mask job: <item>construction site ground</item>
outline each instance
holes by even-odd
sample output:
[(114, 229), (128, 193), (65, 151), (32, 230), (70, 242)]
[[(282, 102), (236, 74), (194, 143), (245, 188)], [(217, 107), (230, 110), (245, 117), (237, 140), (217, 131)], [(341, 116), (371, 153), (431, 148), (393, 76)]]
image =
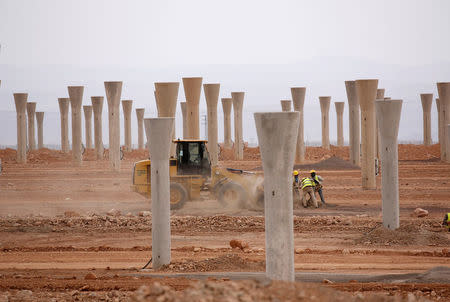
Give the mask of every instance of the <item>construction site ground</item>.
[[(377, 190), (361, 190), (361, 171), (348, 163), (348, 148), (307, 148), (307, 165), (298, 166), (300, 175), (306, 175), (310, 167), (318, 167), (318, 172), (325, 180), (324, 192), (328, 206), (315, 209), (294, 205), (295, 270), (299, 281), (294, 284), (267, 281), (264, 277), (265, 257), (264, 213), (259, 210), (224, 208), (206, 192), (202, 192), (201, 199), (189, 202), (182, 209), (171, 212), (172, 263), (161, 270), (140, 270), (151, 257), (151, 202), (130, 190), (133, 162), (148, 157), (145, 151), (126, 152), (119, 173), (110, 172), (108, 159), (96, 161), (92, 150), (88, 150), (81, 167), (73, 167), (70, 155), (47, 149), (29, 152), (29, 164), (16, 164), (14, 149), (0, 150), (3, 171), (0, 177), (0, 301), (96, 300), (117, 301), (129, 299), (155, 301), (194, 301), (201, 297), (206, 301), (277, 301), (289, 300), (346, 301), (420, 301), (424, 298), (438, 301), (450, 301), (450, 234), (441, 225), (445, 213), (450, 212), (450, 165), (439, 161), (439, 146), (399, 145), (400, 218), (402, 227), (394, 232), (382, 228), (380, 176), (377, 176)], [(244, 161), (234, 161), (230, 150), (221, 151), (220, 166), (261, 171), (261, 163), (257, 148), (246, 148)], [(428, 216), (419, 218), (413, 212), (419, 207), (429, 211)], [(231, 240), (238, 240), (242, 248), (230, 248)]]

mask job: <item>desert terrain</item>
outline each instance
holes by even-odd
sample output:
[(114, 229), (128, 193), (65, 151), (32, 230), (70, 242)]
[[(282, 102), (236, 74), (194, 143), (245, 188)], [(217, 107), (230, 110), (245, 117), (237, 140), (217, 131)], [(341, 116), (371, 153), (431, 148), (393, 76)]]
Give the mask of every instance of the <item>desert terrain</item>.
[[(1, 149), (2, 171), (0, 178), (0, 301), (44, 301), (87, 300), (120, 301), (124, 300), (147, 301), (385, 301), (450, 301), (450, 233), (441, 225), (445, 213), (450, 212), (450, 165), (439, 160), (439, 146), (399, 145), (400, 229), (390, 232), (381, 226), (381, 176), (377, 177), (377, 190), (361, 190), (361, 171), (348, 162), (348, 147), (325, 149), (317, 147), (307, 147), (307, 164), (298, 167), (301, 176), (314, 167), (325, 180), (324, 193), (328, 206), (312, 209), (294, 204), (294, 230), (296, 283), (271, 282), (264, 279), (265, 261), (264, 212), (252, 209), (226, 209), (205, 191), (198, 200), (188, 202), (182, 209), (171, 211), (172, 263), (161, 270), (141, 269), (151, 257), (151, 202), (129, 189), (132, 184), (131, 174), (134, 162), (149, 157), (146, 151), (133, 151), (125, 154), (120, 173), (110, 172), (108, 159), (94, 161), (93, 150), (88, 150), (80, 168), (73, 167), (70, 154), (46, 149), (29, 152), (27, 164), (16, 164), (14, 149)], [(244, 161), (234, 161), (231, 150), (221, 150), (220, 166), (261, 171), (260, 157), (257, 148), (246, 148)], [(413, 211), (417, 208), (425, 209), (429, 214), (419, 218)], [(233, 239), (237, 247), (229, 246)]]

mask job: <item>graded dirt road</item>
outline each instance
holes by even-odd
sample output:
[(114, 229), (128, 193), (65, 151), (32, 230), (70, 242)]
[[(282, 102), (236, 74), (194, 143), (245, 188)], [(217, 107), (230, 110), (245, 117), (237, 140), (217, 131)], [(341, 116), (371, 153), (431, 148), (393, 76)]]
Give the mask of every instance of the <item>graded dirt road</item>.
[[(56, 298), (63, 299), (123, 299), (143, 293), (135, 292), (142, 284), (150, 285), (150, 292), (155, 280), (170, 287), (163, 290), (169, 295), (183, 289), (199, 286), (193, 279), (179, 278), (154, 278), (162, 272), (168, 276), (181, 273), (264, 272), (264, 217), (261, 211), (224, 208), (205, 192), (200, 199), (187, 203), (185, 207), (172, 213), (172, 264), (161, 272), (138, 271), (151, 257), (151, 217), (149, 201), (130, 190), (133, 162), (148, 156), (144, 151), (125, 154), (120, 173), (109, 172), (107, 160), (94, 161), (88, 153), (81, 168), (73, 168), (68, 155), (46, 149), (29, 154), (29, 165), (15, 164), (13, 150), (0, 150), (3, 169), (0, 182), (0, 297), (42, 299)], [(367, 191), (361, 189), (360, 171), (346, 164), (348, 148), (332, 148), (331, 152), (318, 148), (308, 148), (307, 158), (310, 165), (320, 167), (318, 173), (325, 178), (325, 198), (331, 206), (308, 210), (294, 204), (295, 268), (298, 273), (360, 274), (365, 275), (420, 273), (438, 266), (450, 267), (450, 235), (441, 225), (444, 214), (450, 211), (450, 165), (438, 161), (439, 145), (430, 147), (406, 145), (400, 147), (400, 163), (399, 167), (401, 228), (396, 232), (384, 230), (381, 226), (381, 211), (380, 189)], [(450, 299), (450, 281), (445, 274), (433, 281), (394, 284), (387, 282), (328, 282), (324, 286), (363, 295), (372, 292), (406, 297), (407, 293), (439, 300)], [(240, 162), (231, 160), (226, 150), (221, 153), (221, 166), (259, 170), (261, 165), (257, 149), (246, 149), (246, 161)], [(202, 287), (209, 282), (246, 289), (259, 285), (251, 283), (218, 282), (223, 279), (211, 278)], [(229, 242), (234, 239), (246, 241), (250, 248), (231, 249)], [(429, 216), (421, 218), (410, 216), (417, 207), (429, 210)], [(92, 271), (96, 276), (96, 280), (85, 280), (85, 275)], [(265, 286), (263, 291), (282, 285), (272, 284)], [(300, 167), (300, 173), (305, 174), (310, 166)], [(310, 288), (319, 296), (322, 289)]]

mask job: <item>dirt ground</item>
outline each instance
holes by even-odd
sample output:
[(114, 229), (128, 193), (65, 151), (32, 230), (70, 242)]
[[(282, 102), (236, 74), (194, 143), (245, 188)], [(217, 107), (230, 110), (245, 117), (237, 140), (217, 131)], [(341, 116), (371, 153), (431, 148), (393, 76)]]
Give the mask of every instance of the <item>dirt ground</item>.
[[(450, 165), (439, 161), (439, 146), (399, 145), (400, 216), (401, 228), (395, 231), (385, 230), (381, 225), (381, 190), (361, 190), (361, 171), (348, 163), (348, 147), (332, 147), (330, 151), (317, 147), (307, 148), (307, 165), (297, 167), (303, 175), (313, 166), (325, 180), (325, 197), (330, 206), (313, 209), (294, 206), (295, 269), (300, 280), (304, 274), (318, 274), (320, 281), (287, 283), (262, 280), (238, 280), (247, 273), (262, 273), (265, 269), (264, 215), (262, 211), (224, 208), (204, 191), (200, 199), (188, 203), (181, 209), (172, 212), (172, 263), (159, 271), (139, 270), (151, 257), (151, 224), (150, 201), (130, 191), (133, 162), (149, 156), (144, 150), (126, 153), (119, 173), (110, 172), (108, 160), (95, 161), (92, 150), (87, 151), (81, 167), (73, 167), (70, 154), (46, 149), (30, 152), (28, 165), (15, 163), (15, 150), (0, 150), (3, 171), (0, 177), (0, 301), (98, 300), (111, 301), (304, 301), (421, 301), (425, 299), (450, 302), (450, 276), (448, 272), (408, 282), (379, 280), (369, 281), (339, 279), (332, 276), (377, 276), (381, 275), (435, 272), (436, 267), (450, 267), (450, 234), (441, 225), (445, 213), (450, 212)], [(253, 170), (261, 170), (258, 148), (245, 148), (245, 161), (235, 161), (231, 150), (222, 150), (220, 166)], [(429, 216), (418, 218), (412, 214), (417, 207), (427, 210)], [(249, 245), (241, 249), (230, 247), (230, 240), (239, 240)], [(223, 272), (222, 277), (210, 275)], [(377, 181), (379, 189), (381, 179), (379, 175)]]

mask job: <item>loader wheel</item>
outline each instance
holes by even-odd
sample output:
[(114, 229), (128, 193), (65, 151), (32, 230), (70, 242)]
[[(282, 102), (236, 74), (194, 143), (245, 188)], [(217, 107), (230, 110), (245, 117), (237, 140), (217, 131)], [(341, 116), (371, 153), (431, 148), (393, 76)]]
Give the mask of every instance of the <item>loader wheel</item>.
[(171, 183), (170, 186), (170, 209), (172, 210), (179, 209), (183, 207), (185, 202), (188, 200), (188, 193), (187, 191), (182, 184), (178, 183)]
[(247, 198), (247, 194), (243, 187), (236, 183), (232, 182), (229, 182), (222, 185), (219, 189), (217, 194), (218, 200), (224, 207), (245, 208)]

